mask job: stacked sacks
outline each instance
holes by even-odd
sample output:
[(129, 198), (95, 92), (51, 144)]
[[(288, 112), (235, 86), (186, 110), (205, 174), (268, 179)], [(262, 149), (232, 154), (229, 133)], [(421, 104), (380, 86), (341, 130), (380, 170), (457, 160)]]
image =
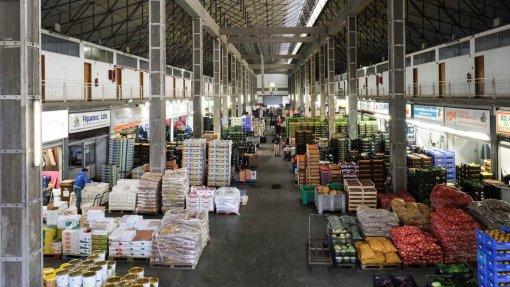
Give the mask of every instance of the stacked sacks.
[(454, 208), (465, 209), (469, 203), (473, 202), (473, 198), (460, 190), (456, 188), (445, 185), (436, 185), (433, 189), (431, 195), (430, 194), (431, 205), (434, 209), (445, 208)]
[(482, 201), (470, 202), (467, 208), (467, 212), (485, 225), (489, 229), (497, 229), (503, 226), (510, 226), (510, 204), (505, 201), (501, 200), (493, 199), (486, 199)]
[(440, 246), (437, 244), (436, 239), (429, 234), (414, 226), (395, 227), (391, 229), (391, 238), (398, 250), (398, 253), (404, 264), (414, 265), (415, 264), (432, 264), (441, 263), (443, 260), (443, 254)]
[(161, 189), (161, 183), (162, 173), (157, 173), (150, 172), (143, 174), (139, 184), (139, 191), (137, 195), (137, 200), (136, 213), (147, 213), (154, 214), (158, 213), (160, 209)]
[(400, 198), (396, 198), (391, 201), (391, 206), (392, 210), (396, 213), (401, 223), (405, 225), (415, 226), (424, 229), (428, 229), (430, 218), (431, 213), (431, 209), (426, 205), (421, 203), (407, 202)]
[(185, 208), (185, 202), (189, 189), (189, 183), (187, 170), (183, 169), (179, 169), (177, 170), (166, 170), (163, 176), (162, 181), (162, 211), (165, 212), (168, 210), (176, 208)]
[(360, 223), (361, 228), (365, 236), (376, 237), (390, 237), (390, 228), (399, 226), (399, 220), (396, 214), (384, 209), (377, 209), (371, 208), (364, 206), (359, 206), (356, 210), (358, 219)]
[(480, 227), (471, 217), (460, 209), (448, 208), (440, 208), (431, 214), (431, 232), (439, 241), (444, 251), (444, 263), (475, 262), (477, 254), (476, 229)]

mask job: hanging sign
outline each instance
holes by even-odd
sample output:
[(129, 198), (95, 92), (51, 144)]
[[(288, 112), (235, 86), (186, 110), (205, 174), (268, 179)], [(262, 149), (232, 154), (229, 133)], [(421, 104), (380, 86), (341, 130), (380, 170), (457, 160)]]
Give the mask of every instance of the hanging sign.
[(499, 133), (510, 135), (510, 112), (506, 111), (497, 111), (496, 114), (496, 132)]
[(375, 102), (371, 101), (360, 101), (358, 105), (359, 109), (359, 110), (364, 111), (371, 112), (375, 112)]
[(69, 133), (74, 133), (86, 131), (110, 126), (110, 110), (106, 110), (104, 111), (95, 111), (80, 113), (69, 114)]
[(68, 110), (60, 110), (56, 111), (48, 111), (42, 112), (41, 125), (42, 123), (42, 142), (46, 143), (66, 138), (68, 137)]
[(141, 108), (137, 107), (132, 108), (128, 108), (116, 109), (112, 110), (111, 119), (112, 124), (111, 124), (113, 131), (118, 131), (124, 129), (126, 129), (140, 125), (142, 119), (142, 115)]
[(446, 107), (445, 110), (445, 126), (461, 130), (478, 132), (490, 135), (490, 120), (489, 111), (487, 110), (462, 109), (456, 108), (450, 108)]
[(416, 118), (434, 121), (439, 122), (443, 122), (444, 116), (444, 108), (442, 107), (432, 106), (428, 106), (414, 105), (413, 110), (413, 114), (415, 119)]

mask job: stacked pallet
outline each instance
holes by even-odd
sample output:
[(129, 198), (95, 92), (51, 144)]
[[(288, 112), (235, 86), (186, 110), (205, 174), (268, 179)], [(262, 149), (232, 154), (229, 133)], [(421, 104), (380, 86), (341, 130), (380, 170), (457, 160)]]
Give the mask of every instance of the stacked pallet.
[(124, 179), (129, 177), (133, 168), (134, 148), (134, 139), (128, 138), (117, 138), (115, 139), (110, 139), (109, 146), (109, 156), (108, 161), (109, 163), (117, 166), (117, 170), (120, 178)]
[(159, 212), (161, 203), (161, 187), (162, 173), (147, 172), (143, 175), (140, 181), (139, 186), (139, 191), (137, 197), (136, 213), (144, 214), (156, 214)]
[(228, 140), (214, 140), (209, 143), (208, 162), (208, 181), (207, 179), (208, 186), (220, 187), (225, 186), (229, 186), (231, 179), (231, 165), (232, 145), (232, 141)]
[(191, 185), (203, 185), (205, 180), (206, 151), (206, 139), (190, 139), (183, 142), (183, 152), (182, 167), (187, 170), (189, 180)]
[(444, 168), (435, 168), (431, 169), (408, 169), (408, 189), (415, 198), (417, 202), (422, 202), (420, 203), (428, 202), (430, 198), (430, 195), (434, 186), (438, 184), (446, 184), (446, 172)]
[(357, 179), (358, 177), (359, 169), (359, 165), (355, 162), (340, 162), (339, 165), (341, 172), (341, 178), (342, 180), (349, 179)]
[(146, 143), (135, 143), (134, 146), (134, 166), (139, 166), (150, 163), (150, 144)]
[(375, 186), (371, 180), (346, 179), (344, 182), (344, 189), (348, 196), (348, 211), (350, 212), (355, 211), (358, 206), (365, 206), (373, 208), (376, 208), (377, 204), (377, 191), (375, 188)]
[(434, 148), (424, 148), (425, 154), (433, 158), (434, 163), (434, 167), (440, 167), (446, 169), (446, 178), (447, 182), (456, 182), (456, 172), (455, 157), (455, 153), (451, 151), (447, 150), (440, 149)]
[(335, 162), (341, 162), (348, 161), (350, 158), (350, 151), (351, 149), (350, 140), (346, 138), (334, 138), (333, 141), (333, 146), (334, 158)]
[(298, 185), (301, 185), (299, 186), (306, 184), (306, 156), (304, 155), (298, 155), (296, 156), (297, 160), (297, 169)]
[(306, 148), (308, 144), (313, 144), (313, 135), (311, 131), (299, 130), (301, 131), (296, 131), (296, 154), (301, 155), (305, 154), (306, 152)]
[(319, 151), (317, 145), (309, 144), (306, 147), (306, 183), (309, 185), (320, 185), (320, 166), (319, 162), (320, 160), (320, 156)]
[(255, 119), (252, 124), (253, 124), (254, 137), (255, 136), (261, 137), (264, 136), (265, 126), (266, 126), (264, 120)]
[(135, 211), (137, 199), (137, 195), (139, 187), (139, 180), (129, 179), (122, 179), (117, 182), (117, 184), (112, 190), (109, 195), (109, 204), (108, 206), (109, 212), (116, 211)]
[(243, 132), (246, 133), (251, 132), (253, 131), (252, 122), (252, 118), (249, 116), (243, 116), (241, 120), (241, 127)]
[(162, 181), (162, 211), (165, 212), (168, 210), (177, 208), (178, 209), (183, 209), (185, 206), (186, 195), (188, 194), (189, 188), (189, 181), (187, 175), (187, 171), (183, 169), (176, 170), (166, 170), (163, 176)]
[(117, 170), (117, 166), (112, 164), (104, 164), (102, 165), (101, 166), (101, 182), (106, 183), (108, 184), (110, 189), (114, 187), (116, 184), (119, 177), (118, 174)]

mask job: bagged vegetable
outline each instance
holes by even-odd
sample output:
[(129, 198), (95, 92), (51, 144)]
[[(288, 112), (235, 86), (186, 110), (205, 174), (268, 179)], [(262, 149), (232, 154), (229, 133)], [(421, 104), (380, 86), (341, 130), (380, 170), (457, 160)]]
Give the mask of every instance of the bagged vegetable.
[(510, 226), (510, 204), (505, 201), (501, 200), (493, 199), (485, 199), (487, 200), (472, 202), (467, 206), (467, 212), (472, 215), (481, 222), (489, 229), (496, 229), (502, 226)]
[(377, 209), (371, 208), (364, 206), (358, 206), (357, 209), (357, 216), (360, 223), (361, 228), (365, 236), (374, 237), (389, 237), (389, 231), (391, 227), (399, 226), (399, 221), (397, 216), (393, 213), (387, 210), (383, 209)]
[(437, 244), (436, 239), (429, 234), (424, 232), (417, 227), (411, 226), (395, 227), (391, 229), (391, 238), (398, 250), (398, 254), (404, 264), (432, 264), (441, 263), (443, 260), (443, 254), (440, 246)]
[(456, 188), (445, 185), (436, 185), (433, 189), (430, 197), (432, 207), (436, 209), (443, 208), (454, 208), (465, 209), (469, 203), (473, 202), (473, 198), (460, 190)]

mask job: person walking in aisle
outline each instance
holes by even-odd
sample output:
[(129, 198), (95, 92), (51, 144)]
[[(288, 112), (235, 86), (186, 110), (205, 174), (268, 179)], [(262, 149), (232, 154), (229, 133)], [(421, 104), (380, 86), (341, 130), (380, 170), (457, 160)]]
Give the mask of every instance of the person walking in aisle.
[(75, 193), (76, 199), (76, 206), (78, 210), (78, 213), (81, 214), (81, 203), (82, 199), (81, 192), (87, 183), (91, 182), (90, 181), (87, 175), (88, 170), (87, 168), (83, 168), (81, 172), (76, 176), (73, 188), (73, 192)]
[(281, 138), (279, 134), (276, 134), (273, 138), (273, 144), (274, 152), (274, 156), (280, 156), (280, 146)]

